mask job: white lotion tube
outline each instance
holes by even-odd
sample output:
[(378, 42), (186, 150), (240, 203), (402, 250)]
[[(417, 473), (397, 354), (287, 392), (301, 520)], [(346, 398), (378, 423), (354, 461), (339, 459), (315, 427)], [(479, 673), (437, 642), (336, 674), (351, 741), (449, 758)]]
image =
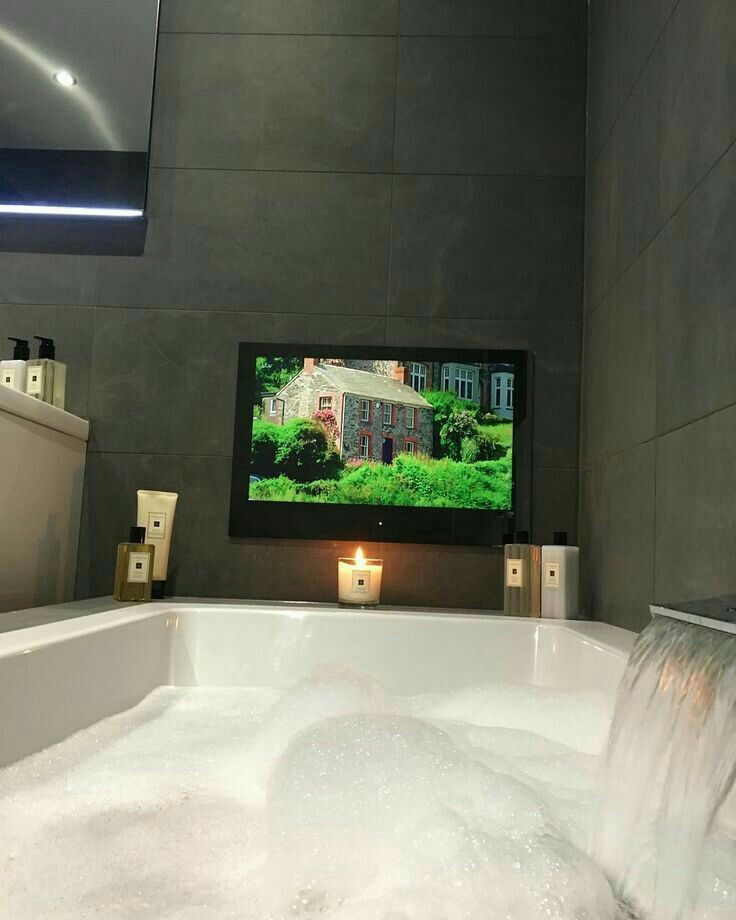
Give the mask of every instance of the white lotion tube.
[(163, 597), (164, 585), (167, 578), (171, 540), (178, 496), (178, 493), (140, 490), (137, 493), (138, 502), (137, 525), (146, 529), (146, 541), (155, 547), (153, 572), (154, 592), (152, 596)]

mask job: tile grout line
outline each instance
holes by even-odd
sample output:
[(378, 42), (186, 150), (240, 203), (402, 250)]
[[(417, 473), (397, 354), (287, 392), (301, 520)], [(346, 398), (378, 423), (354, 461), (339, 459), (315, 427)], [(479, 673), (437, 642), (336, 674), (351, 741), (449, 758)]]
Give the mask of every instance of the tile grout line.
[[(319, 312), (309, 313), (286, 311), (245, 310), (202, 307), (191, 307), (141, 306), (125, 304), (109, 304), (103, 303), (82, 305), (59, 303), (9, 302), (0, 302), (0, 307), (36, 307), (66, 310), (73, 309), (88, 310), (121, 310), (155, 312), (164, 314), (188, 313), (207, 316), (223, 315), (250, 318), (299, 317), (306, 320), (313, 318), (343, 319), (373, 321), (380, 320), (385, 314), (381, 312), (373, 314), (360, 314), (333, 312), (323, 313)], [(440, 321), (456, 321), (493, 322), (551, 325), (582, 326), (582, 320), (563, 317), (555, 318), (492, 316), (482, 316), (445, 314), (428, 318)], [(427, 320), (428, 316), (421, 314), (400, 314), (392, 314), (392, 319), (411, 320)]]
[(587, 312), (592, 316), (609, 296), (615, 288), (636, 265), (642, 257), (667, 229), (690, 199), (729, 153), (736, 147), (736, 137), (734, 137), (676, 208), (654, 235), (645, 245), (633, 260), (612, 283), (601, 297)]
[(586, 465), (583, 470), (588, 471), (602, 465), (608, 461), (643, 446), (651, 444), (710, 418), (722, 412), (727, 412), (736, 408), (736, 400), (727, 404), (708, 411), (697, 417), (665, 430), (636, 443), (614, 451)]
[(399, 73), (400, 43), (399, 29), (400, 17), (400, 4), (401, 0), (397, 0), (396, 17), (395, 62), (394, 87), (394, 103), (392, 133), (391, 173), (389, 203), (388, 254), (386, 301), (384, 333), (384, 344), (388, 346), (389, 336), (389, 326), (391, 310), (391, 291), (393, 264), (394, 195), (395, 183), (396, 143), (398, 115), (398, 95)]
[(381, 170), (300, 169), (290, 168), (225, 167), (219, 166), (169, 165), (159, 165), (151, 162), (149, 169), (164, 172), (184, 171), (222, 173), (243, 173), (299, 175), (358, 176), (364, 177), (381, 176), (400, 176), (430, 178), (479, 178), (551, 180), (584, 180), (586, 175), (584, 170), (578, 173), (544, 173), (474, 172), (437, 172)]
[(606, 134), (598, 149), (595, 153), (591, 162), (591, 167), (598, 161), (609, 139), (620, 119), (632, 95), (634, 90), (639, 83), (646, 67), (657, 46), (661, 43), (662, 37), (680, 4), (680, 0), (676, 1), (666, 21), (660, 24), (656, 39), (647, 55), (643, 64), (636, 76), (609, 130)]
[(558, 32), (521, 33), (517, 32), (465, 33), (418, 33), (400, 32), (397, 27), (396, 32), (271, 32), (225, 30), (181, 30), (159, 29), (157, 34), (162, 35), (245, 37), (267, 37), (286, 38), (293, 37), (316, 38), (348, 38), (359, 39), (363, 38), (382, 39), (403, 38), (425, 40), (439, 39), (489, 41), (497, 40), (542, 41), (557, 43), (563, 40), (572, 40), (583, 44), (587, 37), (574, 29)]

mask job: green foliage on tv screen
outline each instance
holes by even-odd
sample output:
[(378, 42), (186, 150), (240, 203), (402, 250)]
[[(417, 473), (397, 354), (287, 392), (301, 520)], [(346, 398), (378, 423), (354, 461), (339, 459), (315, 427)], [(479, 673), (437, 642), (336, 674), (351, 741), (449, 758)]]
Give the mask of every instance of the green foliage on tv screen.
[(258, 420), (253, 421), (251, 472), (260, 478), (285, 477), (299, 483), (307, 483), (320, 479), (337, 478), (342, 468), (343, 464), (327, 435), (324, 426), (315, 421), (306, 419), (297, 419), (280, 426)]
[(303, 359), (291, 357), (273, 356), (269, 357), (257, 357), (255, 372), (255, 398), (258, 403), (264, 394), (277, 392), (299, 373), (303, 366)]
[(390, 464), (369, 462), (347, 465), (340, 478), (298, 482), (283, 474), (250, 485), (251, 499), (273, 501), (406, 506), (413, 507), (437, 507), (507, 509), (511, 506), (511, 458), (508, 454), (500, 459), (470, 463), (401, 454)]

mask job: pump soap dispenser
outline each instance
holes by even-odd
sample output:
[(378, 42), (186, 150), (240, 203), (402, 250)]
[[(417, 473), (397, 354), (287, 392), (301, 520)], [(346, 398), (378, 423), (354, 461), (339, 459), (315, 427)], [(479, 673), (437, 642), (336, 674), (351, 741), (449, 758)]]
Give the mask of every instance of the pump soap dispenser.
[(0, 361), (0, 384), (25, 393), (27, 363), (30, 356), (29, 342), (24, 339), (9, 337), (9, 340), (15, 342), (12, 359)]
[(66, 365), (55, 360), (55, 345), (53, 339), (38, 336), (34, 336), (40, 343), (38, 351), (38, 358), (30, 360), (27, 365), (26, 393), (58, 408), (65, 409)]

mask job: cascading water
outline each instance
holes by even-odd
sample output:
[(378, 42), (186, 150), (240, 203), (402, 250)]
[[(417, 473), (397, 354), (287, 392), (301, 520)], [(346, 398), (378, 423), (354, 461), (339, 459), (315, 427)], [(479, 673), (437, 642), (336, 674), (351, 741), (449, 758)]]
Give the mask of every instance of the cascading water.
[(636, 916), (650, 920), (687, 920), (691, 918), (733, 916), (719, 912), (718, 897), (723, 885), (716, 867), (704, 865), (717, 838), (725, 848), (736, 848), (736, 839), (730, 839), (726, 823), (735, 798), (728, 802), (736, 781), (736, 636), (663, 617), (655, 617), (637, 641), (621, 686), (607, 752), (605, 794), (594, 841), (594, 856), (607, 874), (618, 897)]

